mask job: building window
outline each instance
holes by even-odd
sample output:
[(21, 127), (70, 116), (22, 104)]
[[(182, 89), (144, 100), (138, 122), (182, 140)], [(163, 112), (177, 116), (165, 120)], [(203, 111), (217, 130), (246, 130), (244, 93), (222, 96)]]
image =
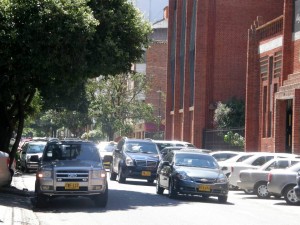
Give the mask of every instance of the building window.
[(197, 0), (194, 0), (193, 5), (193, 9), (191, 23), (190, 43), (189, 50), (189, 64), (190, 82), (190, 102), (189, 100), (190, 107), (194, 106), (194, 77), (195, 59), (195, 38), (196, 24)]
[(173, 15), (174, 20), (172, 28), (171, 47), (170, 66), (170, 70), (171, 96), (171, 103), (172, 111), (174, 110), (175, 92), (175, 62), (176, 44), (176, 32), (177, 14), (177, 9), (176, 4), (177, 6), (177, 0), (176, 0), (174, 4)]
[(278, 51), (280, 52), (276, 52), (274, 55), (274, 69), (273, 67), (274, 72), (273, 77), (275, 78), (280, 77), (281, 73), (282, 63), (282, 51)]
[(185, 53), (186, 29), (186, 0), (183, 0), (182, 3), (183, 4), (182, 9), (181, 27), (181, 31), (180, 50), (180, 109), (184, 108), (183, 107), (184, 97), (184, 81), (185, 57)]
[(267, 80), (268, 76), (267, 78), (268, 74), (268, 56), (263, 56), (265, 57), (260, 58), (260, 73), (262, 80)]
[(267, 86), (264, 86), (263, 89), (263, 104), (262, 102), (263, 108), (263, 127), (262, 125), (263, 129), (263, 137), (266, 137), (267, 135), (267, 123), (266, 121), (268, 120), (266, 120), (268, 116), (267, 111)]

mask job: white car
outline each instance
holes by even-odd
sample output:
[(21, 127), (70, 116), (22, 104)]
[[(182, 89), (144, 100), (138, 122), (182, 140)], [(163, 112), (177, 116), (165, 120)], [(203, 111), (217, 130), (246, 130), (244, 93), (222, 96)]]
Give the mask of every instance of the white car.
[(211, 155), (219, 162), (227, 160), (239, 154), (241, 152), (235, 151), (214, 151), (209, 154)]
[(296, 183), (297, 175), (300, 171), (300, 163), (298, 163), (286, 169), (279, 170), (275, 170), (269, 173), (268, 178), (267, 188), (270, 194), (284, 196), (284, 198), (289, 205), (294, 205), (298, 204), (299, 200), (295, 194), (294, 187), (298, 184)]
[(223, 161), (219, 161), (218, 163), (220, 167), (221, 167), (223, 171), (226, 175), (228, 178), (231, 172), (231, 166), (236, 163), (239, 162), (241, 162), (254, 155), (254, 153), (246, 152), (240, 152), (238, 155), (234, 156), (233, 157)]
[[(238, 187), (237, 182), (239, 179), (239, 174), (241, 170), (249, 169), (258, 168), (264, 164), (265, 163), (274, 158), (282, 158), (293, 157), (295, 158), (300, 156), (292, 154), (286, 153), (277, 153), (261, 152), (257, 152), (252, 156), (242, 162), (235, 163), (231, 165), (231, 172), (228, 178), (229, 178), (229, 182), (231, 186), (239, 188)], [(247, 189), (246, 192), (247, 194)]]
[(103, 162), (105, 168), (108, 169), (110, 168), (110, 164), (112, 160), (112, 155), (114, 150), (115, 150), (117, 143), (112, 141), (101, 141), (97, 146), (99, 150), (100, 155)]
[[(241, 170), (239, 175), (240, 179), (237, 183), (237, 184), (240, 189), (247, 190), (253, 190), (254, 194), (255, 194), (260, 198), (268, 198), (271, 196), (267, 189), (268, 175), (271, 171), (279, 169), (284, 169), (293, 165), (299, 162), (300, 162), (300, 159), (292, 158), (277, 158), (271, 160), (267, 162), (257, 169), (253, 169)], [(274, 197), (279, 197), (282, 195), (277, 195)]]
[(9, 154), (2, 151), (0, 151), (0, 187), (6, 186), (10, 186), (12, 180), (13, 172), (13, 171), (9, 169)]
[(196, 147), (194, 145), (188, 142), (183, 141), (171, 140), (150, 140), (155, 143), (156, 143), (157, 147), (158, 146), (160, 152), (163, 148), (167, 147), (172, 146), (192, 147)]

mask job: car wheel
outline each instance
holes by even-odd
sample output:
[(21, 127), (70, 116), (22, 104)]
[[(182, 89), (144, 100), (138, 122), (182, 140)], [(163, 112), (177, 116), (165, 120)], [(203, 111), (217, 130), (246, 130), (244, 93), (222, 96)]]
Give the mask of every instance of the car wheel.
[(107, 185), (105, 192), (102, 194), (98, 195), (94, 197), (93, 198), (94, 202), (97, 207), (101, 207), (102, 208), (106, 207), (108, 200), (108, 187)]
[(152, 184), (153, 182), (154, 184), (154, 179), (147, 179), (147, 182)]
[(111, 180), (115, 181), (117, 177), (117, 173), (114, 172), (112, 167), (112, 163), (110, 166), (110, 180)]
[(205, 200), (209, 199), (210, 196), (208, 195), (203, 194), (202, 196), (201, 196), (203, 200)]
[(118, 177), (118, 182), (121, 183), (125, 183), (126, 181), (126, 177), (124, 175), (124, 171), (123, 173), (122, 167), (119, 168)]
[(228, 198), (228, 196), (218, 196), (218, 202), (221, 203), (226, 203)]
[(295, 185), (294, 186), (290, 185), (291, 186), (286, 187), (283, 194), (285, 200), (288, 205), (294, 205), (298, 204), (298, 199), (295, 194), (295, 192), (293, 188)]
[(247, 194), (253, 194), (255, 192), (253, 190), (249, 189), (244, 189), (244, 193)]
[(168, 194), (169, 198), (176, 198), (177, 196), (177, 192), (175, 188), (173, 180), (170, 180), (169, 187), (168, 189), (169, 193)]
[(162, 195), (164, 191), (164, 188), (160, 187), (160, 183), (158, 178), (157, 180), (156, 185), (156, 192), (157, 194)]
[(259, 199), (260, 198), (265, 199), (270, 198), (270, 193), (268, 191), (267, 186), (267, 182), (262, 182), (258, 183), (255, 187), (255, 192)]

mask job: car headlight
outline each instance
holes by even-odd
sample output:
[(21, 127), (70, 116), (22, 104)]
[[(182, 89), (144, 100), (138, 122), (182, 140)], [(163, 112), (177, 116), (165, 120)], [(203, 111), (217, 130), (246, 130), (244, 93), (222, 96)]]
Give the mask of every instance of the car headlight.
[(186, 172), (181, 171), (177, 173), (177, 178), (181, 180), (191, 180), (191, 179), (187, 174)]
[(39, 178), (51, 178), (52, 176), (52, 171), (50, 170), (42, 170), (44, 171), (39, 171), (37, 175), (38, 175)]
[(219, 183), (227, 183), (228, 181), (227, 177), (226, 176), (222, 176), (218, 178), (216, 182)]
[(106, 171), (102, 170), (93, 170), (91, 175), (92, 179), (94, 179), (105, 178), (106, 176)]
[(126, 159), (125, 163), (126, 163), (127, 166), (133, 166), (134, 164), (133, 160), (131, 160), (133, 159), (127, 156)]

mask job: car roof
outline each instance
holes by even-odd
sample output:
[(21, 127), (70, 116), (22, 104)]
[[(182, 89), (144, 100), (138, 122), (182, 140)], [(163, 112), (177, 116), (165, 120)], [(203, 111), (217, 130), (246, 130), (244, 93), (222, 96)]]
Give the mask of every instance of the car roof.
[(186, 149), (174, 150), (175, 155), (176, 154), (185, 154), (183, 153), (197, 154), (208, 155), (212, 157), (211, 155), (206, 152), (201, 151), (204, 149), (199, 149), (193, 148), (195, 149), (184, 148)]

